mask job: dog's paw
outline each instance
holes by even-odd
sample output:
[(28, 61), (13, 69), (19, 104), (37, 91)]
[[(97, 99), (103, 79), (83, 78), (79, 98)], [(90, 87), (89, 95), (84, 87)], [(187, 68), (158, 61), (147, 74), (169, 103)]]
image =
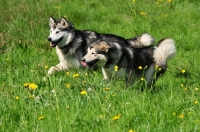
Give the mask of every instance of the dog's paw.
[(56, 67), (52, 66), (48, 71), (49, 76), (50, 75), (55, 73), (59, 71), (60, 70)]

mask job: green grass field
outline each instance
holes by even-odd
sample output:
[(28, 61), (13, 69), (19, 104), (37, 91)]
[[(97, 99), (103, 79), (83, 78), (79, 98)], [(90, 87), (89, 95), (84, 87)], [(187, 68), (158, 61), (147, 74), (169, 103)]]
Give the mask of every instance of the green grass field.
[[(200, 53), (199, 39), (200, 17), (200, 2), (196, 0), (106, 0), (97, 1), (93, 0), (19, 0), (1, 0), (0, 9), (0, 97), (0, 132), (43, 132), (47, 131), (52, 132), (142, 132), (187, 132), (200, 131), (200, 84), (199, 80), (200, 72), (200, 63), (199, 59)], [(170, 37), (175, 40), (177, 51), (176, 57), (168, 61), (168, 71), (157, 81), (155, 90), (147, 89), (141, 90), (144, 82), (139, 80), (132, 88), (126, 89), (125, 85), (123, 80), (113, 80), (108, 88), (106, 83), (102, 83), (102, 76), (101, 71), (90, 72), (86, 70), (73, 69), (50, 76), (46, 73), (50, 67), (58, 63), (58, 59), (54, 48), (50, 48), (47, 38), (49, 34), (48, 24), (50, 15), (58, 19), (63, 16), (67, 18), (78, 29), (82, 30), (87, 29), (94, 30), (100, 33), (110, 33), (122, 36), (128, 38), (139, 35), (146, 32), (154, 36), (157, 42), (163, 38)]]

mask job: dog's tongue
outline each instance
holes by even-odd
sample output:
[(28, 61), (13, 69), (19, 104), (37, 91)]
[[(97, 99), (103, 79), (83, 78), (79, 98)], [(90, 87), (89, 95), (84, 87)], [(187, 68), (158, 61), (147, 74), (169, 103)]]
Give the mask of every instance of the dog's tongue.
[(87, 63), (83, 61), (81, 61), (81, 63), (83, 66), (87, 66)]
[(50, 43), (51, 48), (52, 47), (55, 47), (57, 45), (53, 43)]

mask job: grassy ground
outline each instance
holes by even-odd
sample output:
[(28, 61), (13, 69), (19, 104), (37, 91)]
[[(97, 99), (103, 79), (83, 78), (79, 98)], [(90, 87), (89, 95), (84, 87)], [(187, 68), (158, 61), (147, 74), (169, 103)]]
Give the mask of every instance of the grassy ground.
[[(200, 62), (198, 57), (200, 56), (199, 35), (200, 19), (199, 12), (200, 3), (196, 0), (145, 0), (141, 1), (137, 0), (120, 0), (116, 1), (112, 0), (103, 1), (81, 0), (66, 1), (62, 0), (45, 0), (41, 1), (35, 0), (2, 0), (0, 6), (0, 77), (0, 131), (4, 132), (19, 131), (56, 131), (82, 131), (86, 132), (90, 131), (129, 132), (134, 131), (138, 132), (149, 131), (153, 132), (186, 131), (200, 131), (200, 108), (199, 104), (200, 98), (199, 84)], [(159, 79), (156, 85), (156, 90), (145, 89), (141, 92), (140, 87), (143, 82), (139, 82), (132, 88), (126, 89), (123, 81), (119, 80), (114, 80), (108, 88), (103, 82), (100, 86), (102, 75), (100, 71), (90, 72), (77, 69), (73, 69), (67, 72), (63, 72), (50, 76), (47, 75), (48, 68), (53, 65), (57, 64), (58, 60), (54, 49), (50, 47), (47, 38), (49, 34), (48, 24), (50, 15), (58, 19), (63, 16), (70, 20), (74, 24), (77, 29), (88, 29), (95, 30), (101, 33), (111, 33), (128, 38), (139, 35), (146, 31), (156, 38), (156, 42), (165, 37), (170, 37), (174, 39), (176, 43), (177, 51), (176, 57), (168, 62), (168, 70), (164, 76)]]

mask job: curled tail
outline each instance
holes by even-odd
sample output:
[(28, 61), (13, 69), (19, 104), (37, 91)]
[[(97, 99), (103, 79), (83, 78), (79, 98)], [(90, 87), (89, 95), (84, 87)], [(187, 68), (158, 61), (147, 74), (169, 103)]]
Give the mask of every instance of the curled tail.
[(140, 48), (147, 47), (151, 46), (154, 42), (154, 38), (150, 35), (147, 33), (145, 33), (140, 36), (133, 38), (127, 40), (129, 44), (135, 48)]
[(155, 48), (153, 56), (155, 62), (157, 66), (162, 67), (163, 67), (163, 68), (167, 66), (167, 60), (175, 56), (176, 50), (175, 44), (173, 39), (167, 38), (162, 40), (161, 40)]

